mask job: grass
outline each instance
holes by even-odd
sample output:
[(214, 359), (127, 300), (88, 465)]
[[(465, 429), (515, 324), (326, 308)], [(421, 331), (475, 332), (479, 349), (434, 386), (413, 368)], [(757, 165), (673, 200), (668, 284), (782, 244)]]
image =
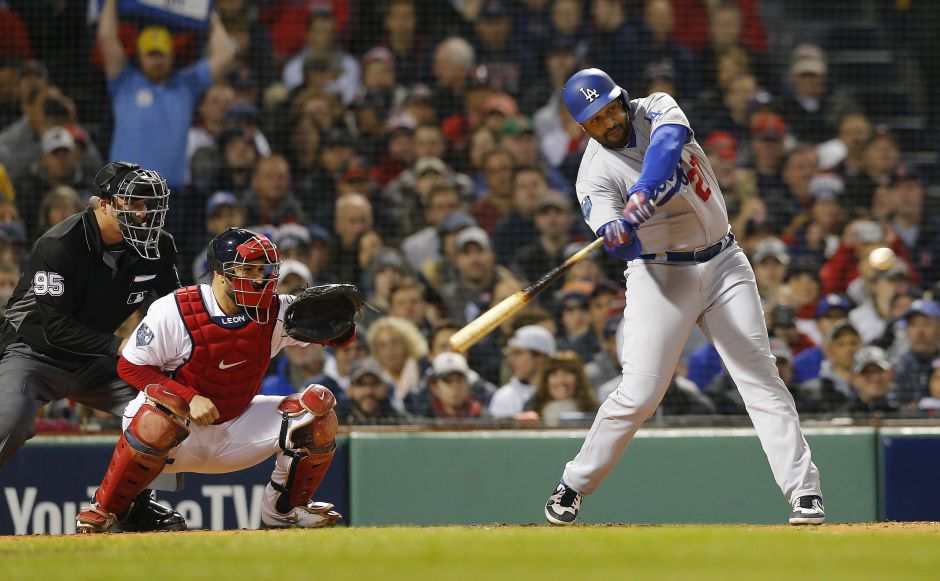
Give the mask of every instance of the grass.
[(244, 579), (315, 579), (327, 581), (403, 579), (413, 581), (422, 579), (488, 581), (494, 579), (578, 580), (583, 579), (853, 579), (935, 579), (940, 561), (940, 524), (802, 527), (754, 526), (583, 526), (561, 529), (545, 527), (337, 528), (328, 530), (201, 532), (88, 536), (46, 536), (0, 537), (0, 580), (107, 579), (170, 579), (228, 581)]

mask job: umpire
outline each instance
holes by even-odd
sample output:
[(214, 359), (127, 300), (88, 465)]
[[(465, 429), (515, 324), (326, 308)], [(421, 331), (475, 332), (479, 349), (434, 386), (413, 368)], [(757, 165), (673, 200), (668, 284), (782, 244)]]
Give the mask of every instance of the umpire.
[[(162, 230), (168, 206), (169, 191), (163, 178), (157, 173), (127, 162), (113, 162), (103, 167), (95, 177), (96, 194), (91, 207), (64, 220), (41, 236), (33, 246), (24, 272), (10, 300), (4, 317), (0, 321), (0, 470), (34, 433), (33, 426), (38, 409), (46, 403), (66, 398), (120, 416), (127, 402), (138, 396), (138, 390), (119, 379), (116, 371), (117, 357), (123, 341), (113, 333), (142, 303), (173, 291), (180, 286), (176, 269), (177, 255), (172, 236)], [(182, 516), (153, 501), (149, 490), (144, 492), (121, 522), (125, 530), (158, 530), (186, 528)]]

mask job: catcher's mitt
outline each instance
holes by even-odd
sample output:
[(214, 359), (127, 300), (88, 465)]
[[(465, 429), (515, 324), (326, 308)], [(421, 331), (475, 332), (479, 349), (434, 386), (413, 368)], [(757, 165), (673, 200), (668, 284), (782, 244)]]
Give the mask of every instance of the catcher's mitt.
[(285, 311), (284, 328), (287, 335), (300, 341), (335, 346), (345, 346), (355, 337), (356, 329), (354, 318), (362, 307), (363, 299), (356, 286), (349, 284), (331, 284), (306, 288), (294, 298)]

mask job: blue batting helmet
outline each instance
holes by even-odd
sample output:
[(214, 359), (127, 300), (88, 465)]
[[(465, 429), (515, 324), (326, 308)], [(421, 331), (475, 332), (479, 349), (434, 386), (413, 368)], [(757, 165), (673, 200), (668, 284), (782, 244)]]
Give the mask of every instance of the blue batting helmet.
[(584, 123), (598, 112), (616, 99), (622, 97), (626, 103), (629, 99), (627, 91), (618, 86), (606, 72), (596, 68), (591, 68), (579, 71), (570, 77), (565, 86), (563, 92), (564, 103), (572, 117), (579, 123)]

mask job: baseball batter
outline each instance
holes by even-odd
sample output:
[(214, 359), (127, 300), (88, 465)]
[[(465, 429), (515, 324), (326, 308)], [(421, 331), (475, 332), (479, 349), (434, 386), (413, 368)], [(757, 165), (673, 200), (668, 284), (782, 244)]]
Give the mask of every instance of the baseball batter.
[[(253, 466), (276, 453), (275, 466), (262, 503), (262, 523), (267, 527), (328, 527), (342, 517), (328, 503), (309, 502), (333, 459), (337, 426), (334, 394), (318, 384), (286, 397), (257, 395), (270, 360), (283, 346), (305, 344), (294, 338), (284, 316), (293, 297), (275, 294), (280, 260), (276, 246), (264, 236), (248, 230), (232, 228), (211, 241), (208, 255), (213, 274), (212, 284), (182, 288), (155, 301), (123, 351), (118, 366), (122, 378), (142, 391), (124, 410), (124, 431), (117, 445), (106, 474), (91, 504), (76, 517), (79, 532), (94, 533), (109, 532), (137, 493), (161, 472), (227, 473)], [(340, 343), (353, 340), (355, 327), (350, 318), (351, 331)]]
[(624, 337), (621, 361), (624, 376), (618, 389), (603, 403), (577, 457), (566, 465), (561, 482), (545, 504), (545, 515), (552, 524), (567, 525), (575, 522), (583, 496), (594, 492), (619, 459), (644, 421), (654, 413), (668, 386), (683, 347), (696, 323), (709, 336), (741, 393), (777, 483), (793, 508), (789, 520), (793, 524), (821, 524), (825, 519), (818, 472), (801, 430), (793, 399), (778, 374), (771, 351), (753, 271), (729, 227), (725, 204), (711, 165), (695, 138), (686, 116), (671, 97), (663, 92), (630, 101), (627, 93), (599, 68), (576, 72), (564, 86), (564, 105), (591, 138), (584, 154), (575, 186), (585, 222), (605, 241), (605, 250), (628, 263), (625, 273), (628, 299), (624, 314)]

